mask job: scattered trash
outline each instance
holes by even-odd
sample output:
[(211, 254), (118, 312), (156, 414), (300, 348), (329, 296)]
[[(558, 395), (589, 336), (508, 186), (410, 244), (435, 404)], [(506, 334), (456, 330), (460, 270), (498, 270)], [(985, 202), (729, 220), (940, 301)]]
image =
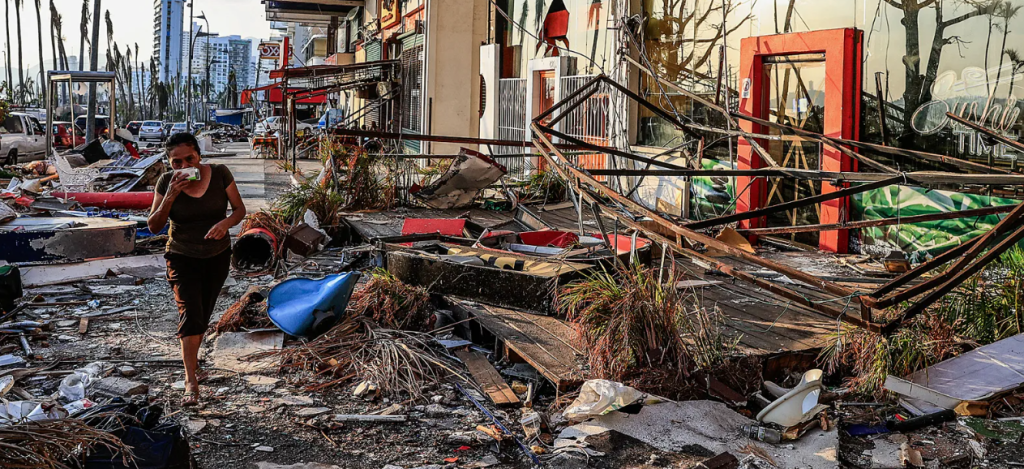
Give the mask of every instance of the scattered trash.
[(581, 421), (587, 418), (606, 414), (620, 409), (639, 404), (646, 405), (654, 404), (665, 401), (663, 399), (640, 392), (633, 388), (609, 380), (588, 380), (583, 385), (577, 398), (562, 414), (571, 420)]

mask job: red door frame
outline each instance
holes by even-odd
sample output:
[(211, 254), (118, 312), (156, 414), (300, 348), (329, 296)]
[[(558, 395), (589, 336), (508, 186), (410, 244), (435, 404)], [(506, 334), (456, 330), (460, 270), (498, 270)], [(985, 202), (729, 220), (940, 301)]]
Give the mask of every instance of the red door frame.
[[(817, 31), (745, 38), (741, 39), (741, 61), (739, 75), (741, 92), (739, 110), (741, 114), (768, 120), (768, 78), (763, 71), (764, 57), (813, 53), (824, 53), (826, 70), (825, 95), (824, 135), (855, 140), (859, 138), (860, 97), (862, 88), (862, 31), (855, 29), (834, 29)], [(763, 178), (737, 177), (737, 213), (762, 208), (766, 202), (766, 182)], [(821, 170), (826, 171), (856, 171), (856, 161), (829, 147), (824, 147), (822, 151)], [(819, 248), (826, 252), (847, 253), (849, 245), (849, 230), (821, 231)], [(839, 223), (844, 215), (849, 218), (849, 198), (842, 198), (821, 203), (820, 224)], [(738, 169), (755, 169), (765, 167), (764, 163), (745, 139), (740, 139), (737, 156)], [(742, 130), (756, 134), (768, 134), (768, 128), (745, 120), (740, 120)], [(765, 227), (767, 222), (766, 216), (739, 222), (742, 228)], [(827, 182), (822, 182), (822, 193), (829, 193), (841, 188)], [(767, 148), (767, 141), (759, 140), (759, 144)]]

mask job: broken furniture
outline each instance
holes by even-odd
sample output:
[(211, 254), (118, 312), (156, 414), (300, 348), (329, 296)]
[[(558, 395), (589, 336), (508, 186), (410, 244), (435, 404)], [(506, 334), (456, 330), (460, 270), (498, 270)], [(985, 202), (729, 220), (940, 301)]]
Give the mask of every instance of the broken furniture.
[(97, 258), (123, 256), (131, 253), (135, 248), (136, 223), (100, 217), (90, 218), (55, 218), (43, 217), (39, 218), (21, 217), (0, 225), (0, 258), (13, 263), (29, 263), (54, 261), (71, 262)]
[(275, 286), (270, 292), (267, 300), (268, 308), (267, 313), (271, 320), (283, 331), (293, 336), (313, 339), (333, 327), (345, 314), (349, 300), (361, 274), (357, 271), (343, 274), (327, 276), (319, 280), (300, 278), (289, 279)]
[(475, 248), (443, 243), (435, 243), (424, 247), (413, 248), (392, 244), (385, 245), (385, 267), (400, 280), (410, 285), (427, 287), (432, 293), (470, 298), (483, 303), (525, 310), (541, 314), (555, 314), (554, 296), (558, 286), (581, 277), (594, 266), (578, 263), (551, 260), (509, 252)]
[(437, 209), (462, 208), (471, 206), (478, 193), (497, 181), (508, 172), (506, 168), (483, 154), (466, 148), (462, 148), (459, 155), (452, 161), (446, 172), (433, 182), (424, 187), (414, 186), (410, 188), (409, 193), (428, 206)]

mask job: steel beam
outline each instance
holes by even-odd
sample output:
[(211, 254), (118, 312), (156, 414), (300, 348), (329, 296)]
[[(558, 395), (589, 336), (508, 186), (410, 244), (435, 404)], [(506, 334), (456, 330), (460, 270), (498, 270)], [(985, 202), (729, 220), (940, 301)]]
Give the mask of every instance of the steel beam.
[(736, 230), (741, 234), (752, 235), (787, 234), (842, 229), (855, 229), (906, 224), (962, 218), (977, 217), (1012, 212), (1014, 205), (992, 207), (939, 213), (904, 217), (857, 221), (835, 224), (821, 224), (785, 227), (775, 227), (744, 229)]
[[(559, 166), (549, 153), (554, 153), (564, 165), (564, 169), (569, 171), (573, 177), (566, 179), (585, 182), (603, 195), (636, 212), (642, 214), (675, 234), (692, 242), (702, 244), (708, 247), (756, 264), (830, 293), (842, 296), (851, 296), (855, 301), (859, 301), (856, 292), (799, 270), (755, 255), (716, 239), (676, 224), (657, 213), (620, 194), (569, 164), (565, 159), (534, 123), (533, 126), (536, 137), (543, 143), (543, 147), (537, 144), (542, 154), (555, 168)], [(559, 174), (568, 177), (560, 169)]]
[(827, 201), (846, 197), (874, 189), (901, 183), (906, 180), (901, 174), (887, 179), (859, 186), (847, 188), (806, 198), (786, 202), (755, 210), (728, 215), (686, 224), (687, 228), (694, 230), (726, 224), (738, 221), (750, 219), (790, 210)]

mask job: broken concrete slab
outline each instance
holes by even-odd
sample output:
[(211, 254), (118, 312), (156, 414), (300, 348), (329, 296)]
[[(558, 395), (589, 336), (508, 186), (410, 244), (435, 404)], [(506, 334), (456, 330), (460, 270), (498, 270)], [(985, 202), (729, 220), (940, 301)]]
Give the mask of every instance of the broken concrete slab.
[(275, 406), (310, 406), (314, 404), (314, 401), (311, 397), (305, 396), (287, 395), (280, 398), (275, 399), (271, 402)]
[(105, 277), (109, 274), (127, 273), (134, 269), (144, 269), (161, 276), (166, 272), (166, 262), (162, 254), (104, 259), (77, 263), (30, 266), (22, 268), (22, 280), (25, 287), (35, 287), (76, 282), (89, 279)]
[(325, 414), (331, 411), (331, 408), (325, 407), (306, 407), (308, 408), (303, 408), (296, 411), (294, 415), (301, 417), (313, 417)]
[(126, 397), (135, 395), (146, 394), (148, 391), (148, 385), (122, 377), (107, 377), (95, 382), (90, 386), (93, 393), (110, 397)]
[(275, 378), (259, 375), (251, 375), (244, 378), (246, 382), (250, 385), (263, 387), (264, 386), (268, 387), (272, 387), (279, 383), (282, 379)]
[(282, 349), (284, 334), (280, 332), (259, 332), (255, 333), (233, 332), (222, 334), (216, 338), (213, 353), (215, 367), (243, 373), (249, 373), (271, 368), (277, 365), (271, 360), (254, 360), (250, 356), (259, 352)]
[(342, 469), (338, 466), (312, 462), (308, 463), (297, 463), (289, 465), (285, 465), (268, 462), (256, 462), (257, 469)]

